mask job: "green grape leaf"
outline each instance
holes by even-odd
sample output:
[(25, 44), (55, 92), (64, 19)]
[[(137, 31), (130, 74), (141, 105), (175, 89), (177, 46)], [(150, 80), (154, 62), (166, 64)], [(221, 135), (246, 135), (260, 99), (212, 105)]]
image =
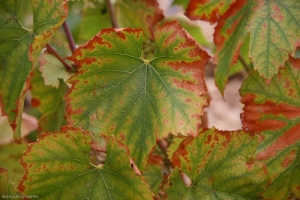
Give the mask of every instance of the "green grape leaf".
[(18, 189), (27, 195), (38, 195), (39, 199), (152, 199), (152, 194), (147, 185), (143, 180), (141, 176), (137, 176), (131, 169), (129, 158), (124, 147), (111, 139), (107, 145), (107, 153), (105, 163), (97, 165), (92, 164), (89, 159), (91, 145), (90, 133), (84, 132), (72, 128), (64, 127), (62, 132), (57, 132), (49, 134), (44, 134), (42, 139), (37, 142), (30, 145), (28, 150), (24, 153), (21, 163), (26, 170), (26, 172), (21, 183), (19, 184)]
[(248, 32), (250, 33), (249, 54), (250, 59), (253, 61), (254, 67), (259, 73), (263, 77), (267, 80), (270, 81), (274, 75), (278, 73), (279, 68), (288, 60), (289, 54), (294, 55), (297, 47), (300, 46), (300, 26), (299, 22), (300, 14), (299, 9), (300, 5), (300, 1), (296, 0), (282, 1), (275, 0), (249, 1), (243, 0), (228, 2), (228, 4), (223, 1), (218, 0), (216, 1), (210, 1), (206, 4), (196, 3), (196, 1), (190, 1), (194, 4), (196, 19), (212, 20), (206, 18), (209, 8), (210, 3), (214, 2), (216, 7), (222, 7), (222, 11), (215, 12), (211, 11), (212, 16), (220, 15), (220, 19), (215, 30), (214, 40), (217, 47), (217, 53), (216, 58), (219, 64), (216, 71), (216, 83), (220, 91), (223, 93), (228, 77), (229, 67), (237, 62), (240, 47)]
[(46, 1), (42, 0), (38, 0), (32, 1), (33, 6), (34, 22), (34, 26), (33, 30), (26, 30), (20, 23), (18, 17), (21, 1), (15, 0), (1, 0), (0, 3), (0, 65), (0, 103), (2, 113), (8, 116), (9, 121), (14, 132), (14, 137), (16, 142), (21, 142), (21, 121), (25, 95), (29, 85), (30, 73), (35, 62), (43, 47), (49, 40), (55, 31), (63, 22), (67, 14), (67, 4), (61, 0)]
[(144, 176), (147, 183), (148, 184), (149, 184), (151, 191), (155, 194), (157, 194), (161, 188), (160, 187), (164, 179), (163, 178), (163, 174), (162, 169), (163, 165), (163, 161), (161, 157), (156, 155), (150, 155), (148, 160), (148, 164), (145, 169), (143, 173), (143, 177)]
[[(40, 111), (42, 115), (38, 122), (39, 127), (38, 128), (40, 133), (48, 132), (59, 131), (61, 127), (65, 122), (64, 118), (65, 110), (66, 105), (65, 104), (64, 96), (66, 92), (67, 86), (63, 81), (58, 81), (54, 74), (53, 74), (58, 82), (59, 87), (55, 88), (51, 86), (44, 85), (44, 80), (40, 72), (36, 66), (31, 80), (31, 86), (30, 91), (31, 89), (32, 98), (31, 102), (33, 107), (37, 107), (39, 111)], [(52, 65), (46, 67), (56, 67)]]
[(300, 136), (299, 132), (300, 128), (300, 90), (299, 86), (300, 80), (300, 60), (295, 60), (291, 58), (284, 68), (280, 69), (278, 75), (268, 84), (256, 73), (252, 73), (244, 82), (240, 90), (242, 98), (241, 101), (245, 105), (243, 109), (244, 111), (241, 116), (244, 129), (260, 134), (261, 141), (258, 147), (256, 159), (265, 162), (271, 178), (271, 183), (264, 195), (265, 199), (289, 199), (294, 195), (298, 198), (300, 198), (300, 145)]
[[(220, 131), (213, 129), (200, 132), (197, 138), (189, 137), (182, 142), (179, 148), (174, 154), (172, 159), (175, 170), (171, 173), (167, 190), (168, 199), (238, 199), (255, 199), (263, 192), (267, 184), (267, 177), (266, 173), (263, 169), (263, 165), (257, 162), (251, 162), (251, 159), (255, 152), (258, 142), (258, 136), (251, 137), (248, 133), (241, 131), (230, 132), (228, 131)], [(186, 186), (182, 179), (179, 170), (190, 178), (190, 183)]]
[(118, 22), (119, 27), (142, 28), (147, 39), (148, 38), (153, 38), (154, 36), (154, 28), (156, 24), (164, 18), (162, 10), (159, 8), (159, 4), (155, 1), (144, 0), (128, 1), (125, 2), (121, 0), (117, 0), (115, 4), (116, 17)]
[(19, 161), (22, 157), (23, 153), (27, 148), (27, 143), (19, 145), (21, 144), (10, 143), (12, 144), (8, 144), (2, 145), (0, 147), (0, 167), (5, 167), (3, 168), (9, 169), (8, 174), (10, 180), (14, 183), (19, 183), (22, 179), (23, 174), (24, 176), (25, 171)]
[(16, 198), (17, 196), (17, 191), (14, 187), (13, 183), (8, 179), (8, 173), (7, 169), (0, 167), (0, 191), (1, 199), (11, 199), (8, 197), (14, 197), (14, 199), (22, 199), (20, 198)]
[(147, 60), (141, 57), (142, 44), (146, 40), (141, 29), (125, 29), (116, 31), (115, 29), (104, 29), (83, 47), (77, 49), (69, 59), (79, 66), (78, 73), (69, 80), (73, 85), (67, 98), (68, 112), (68, 123), (72, 126), (84, 128), (95, 134), (114, 135), (124, 144), (129, 147), (131, 157), (142, 172), (146, 163), (145, 159), (148, 155), (158, 139), (162, 139), (170, 133), (188, 135), (197, 135), (197, 130), (200, 125), (200, 117), (207, 102), (204, 96), (207, 90), (204, 80), (204, 67), (209, 59), (208, 54), (197, 45), (193, 39), (188, 36), (178, 23), (174, 21), (157, 27), (155, 38), (155, 51), (153, 59)]
[(219, 21), (219, 16), (224, 14), (229, 8), (232, 4), (233, 4), (238, 0), (212, 0), (208, 1), (198, 0), (191, 0), (188, 5), (185, 13), (187, 17), (193, 20), (204, 20), (209, 22), (212, 24)]
[(101, 5), (99, 5), (93, 8), (84, 8), (82, 12), (83, 12), (83, 15), (81, 21), (79, 25), (79, 39), (86, 41), (90, 40), (93, 36), (97, 34), (101, 29), (106, 28), (111, 28), (111, 24), (110, 19), (108, 12), (109, 11), (103, 10), (103, 9)]

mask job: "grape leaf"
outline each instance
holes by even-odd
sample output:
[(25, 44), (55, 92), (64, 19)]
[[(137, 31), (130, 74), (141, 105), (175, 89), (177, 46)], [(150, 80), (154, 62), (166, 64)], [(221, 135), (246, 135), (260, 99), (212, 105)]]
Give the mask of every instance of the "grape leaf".
[(149, 184), (151, 191), (155, 194), (157, 194), (158, 193), (160, 189), (160, 185), (162, 184), (163, 180), (162, 168), (164, 163), (161, 157), (156, 155), (150, 155), (148, 159), (148, 164), (145, 169), (143, 173), (143, 177), (144, 176), (147, 183), (148, 184)]
[(129, 1), (125, 2), (120, 0), (117, 0), (115, 4), (116, 17), (119, 25), (120, 27), (141, 28), (144, 30), (144, 35), (145, 33), (146, 38), (153, 38), (154, 36), (154, 28), (156, 24), (164, 18), (162, 10), (159, 7), (159, 3), (158, 5), (157, 1), (142, 0)]
[(103, 9), (102, 5), (96, 5), (95, 7), (91, 8), (84, 8), (82, 12), (83, 12), (82, 20), (80, 24), (79, 25), (79, 38), (85, 41), (89, 40), (90, 39), (102, 29), (105, 28), (110, 28), (111, 26), (110, 18), (107, 10), (103, 10)]
[(60, 84), (60, 80), (58, 79), (63, 79), (64, 82), (68, 82), (67, 81), (72, 75), (72, 73), (67, 71), (66, 69), (60, 61), (54, 56), (50, 54), (44, 53), (44, 54), (40, 56), (39, 60), (40, 64), (40, 71), (43, 73), (41, 74), (44, 79), (44, 84), (48, 86), (53, 86), (51, 87), (59, 88)]
[(15, 0), (0, 0), (0, 42), (0, 96), (0, 106), (3, 114), (7, 115), (12, 128), (14, 131), (14, 137), (17, 142), (21, 142), (21, 135), (20, 131), (21, 127), (21, 119), (25, 95), (29, 85), (30, 73), (35, 62), (43, 47), (51, 37), (53, 33), (63, 22), (67, 14), (67, 4), (60, 0), (46, 1), (40, 0), (32, 1), (34, 17), (33, 16), (34, 26), (33, 30), (26, 30), (20, 23), (18, 17), (18, 13), (20, 9), (20, 5), (21, 1)]
[[(299, 25), (300, 14), (299, 10), (300, 6), (300, 1), (296, 0), (284, 1), (275, 0), (269, 1), (270, 0), (253, 1), (239, 0), (232, 4), (223, 11), (214, 14), (220, 14), (220, 19), (215, 30), (214, 40), (217, 47), (217, 53), (216, 58), (219, 64), (215, 73), (215, 79), (219, 90), (223, 93), (228, 77), (229, 67), (237, 62), (240, 47), (247, 33), (250, 32), (249, 56), (253, 62), (255, 70), (258, 70), (259, 74), (269, 81), (278, 71), (279, 67), (283, 66), (290, 54), (294, 55), (297, 47), (300, 46), (300, 23)], [(196, 7), (197, 13), (197, 19), (206, 19), (207, 13), (205, 12), (207, 4)], [(215, 6), (225, 6), (224, 1), (212, 1), (219, 4)]]
[[(42, 115), (38, 122), (39, 128), (39, 133), (59, 131), (61, 127), (65, 122), (64, 117), (66, 104), (65, 106), (64, 96), (67, 88), (67, 85), (62, 81), (57, 80), (54, 73), (53, 75), (58, 82), (58, 88), (53, 88), (55, 87), (45, 85), (44, 80), (40, 72), (36, 66), (31, 81), (31, 90), (32, 98), (31, 102), (33, 107), (37, 107), (39, 111), (40, 111)], [(47, 67), (56, 67), (52, 65)]]
[(188, 36), (176, 21), (158, 26), (155, 37), (155, 55), (150, 61), (141, 57), (141, 51), (144, 38), (142, 30), (138, 29), (126, 29), (119, 31), (112, 29), (104, 29), (83, 47), (77, 49), (70, 58), (79, 67), (78, 72), (75, 76), (71, 77), (70, 81), (73, 85), (67, 98), (68, 116), (69, 125), (82, 127), (95, 134), (114, 135), (130, 149), (130, 154), (135, 163), (142, 172), (145, 165), (145, 157), (149, 154), (157, 139), (165, 138), (169, 133), (186, 135), (191, 134), (196, 136), (200, 116), (206, 103), (204, 95), (207, 90), (204, 80), (204, 67), (209, 59), (208, 54), (197, 45), (193, 39)]
[(232, 4), (233, 4), (238, 0), (212, 0), (208, 1), (198, 0), (191, 0), (188, 5), (186, 11), (186, 16), (192, 20), (204, 20), (209, 22), (212, 24), (218, 21), (219, 21), (219, 16), (224, 14), (229, 8)]
[(300, 136), (299, 132), (300, 128), (300, 90), (299, 86), (300, 82), (300, 60), (295, 60), (291, 58), (284, 68), (279, 70), (278, 76), (274, 77), (269, 85), (256, 73), (252, 73), (244, 82), (240, 90), (242, 98), (241, 102), (245, 104), (244, 111), (241, 116), (244, 129), (260, 134), (261, 142), (258, 147), (257, 159), (265, 162), (271, 178), (271, 184), (263, 196), (268, 199), (289, 199), (293, 194), (300, 198), (300, 145)]
[(21, 183), (19, 184), (18, 189), (28, 195), (38, 195), (39, 199), (132, 199), (151, 199), (152, 194), (147, 185), (143, 180), (141, 176), (136, 176), (131, 169), (128, 156), (126, 153), (126, 149), (111, 139), (107, 145), (107, 151), (106, 160), (104, 164), (95, 165), (91, 163), (89, 159), (91, 139), (88, 132), (82, 134), (82, 131), (71, 128), (64, 127), (63, 132), (59, 132), (48, 134), (44, 134), (42, 139), (35, 143), (29, 146), (29, 150), (24, 153), (21, 163), (27, 171)]
[(164, 20), (165, 22), (170, 21), (177, 20), (181, 25), (195, 40), (202, 47), (209, 47), (210, 45), (206, 38), (205, 37), (202, 30), (201, 31), (201, 27), (194, 22), (185, 17), (172, 17), (170, 18), (166, 18), (168, 19)]
[[(12, 197), (17, 197), (17, 192), (13, 185), (8, 178), (8, 174), (7, 169), (0, 167), (0, 194), (2, 195), (1, 198), (2, 199), (9, 199), (10, 194)], [(18, 198), (16, 199), (21, 199), (22, 198)], [(17, 198), (13, 198), (15, 199)], [(7, 195), (7, 198), (6, 197)]]
[(19, 161), (22, 157), (23, 153), (27, 148), (27, 143), (19, 145), (21, 144), (10, 143), (12, 144), (8, 144), (2, 145), (0, 147), (0, 167), (5, 167), (3, 168), (9, 169), (8, 174), (10, 180), (14, 183), (18, 183), (20, 182), (25, 171), (21, 165), (20, 165)]
[[(181, 143), (179, 148), (174, 154), (172, 159), (175, 169), (171, 174), (169, 178), (170, 182), (167, 191), (168, 199), (255, 199), (263, 192), (266, 185), (267, 176), (260, 163), (249, 162), (255, 152), (258, 142), (258, 136), (251, 137), (248, 133), (241, 131), (232, 132), (226, 131), (220, 131), (212, 129), (200, 133), (196, 138), (190, 137), (186, 139)], [(187, 187), (182, 180), (179, 170), (186, 174), (190, 179), (191, 182)]]

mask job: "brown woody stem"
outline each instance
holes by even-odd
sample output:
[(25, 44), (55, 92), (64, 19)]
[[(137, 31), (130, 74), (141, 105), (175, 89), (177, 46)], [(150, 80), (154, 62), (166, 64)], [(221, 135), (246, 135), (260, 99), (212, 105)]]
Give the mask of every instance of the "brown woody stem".
[(67, 71), (72, 72), (74, 71), (72, 67), (66, 63), (62, 57), (58, 55), (56, 51), (48, 44), (46, 44), (47, 50), (50, 54), (54, 55), (63, 65), (65, 67)]
[(111, 19), (111, 23), (113, 28), (119, 28), (118, 25), (116, 18), (116, 16), (114, 12), (113, 7), (110, 0), (105, 0), (106, 6), (109, 13), (110, 19)]

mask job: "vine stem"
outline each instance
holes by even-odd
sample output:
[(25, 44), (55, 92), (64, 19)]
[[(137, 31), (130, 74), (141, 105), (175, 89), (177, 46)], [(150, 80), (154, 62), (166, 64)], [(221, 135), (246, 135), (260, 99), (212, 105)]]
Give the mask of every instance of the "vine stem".
[(76, 45), (74, 41), (73, 37), (69, 28), (66, 21), (63, 23), (63, 28), (67, 38), (71, 51), (74, 52), (76, 49)]
[(244, 67), (247, 72), (251, 71), (250, 70), (248, 65), (243, 57), (239, 54), (239, 57), (238, 58)]
[(68, 72), (73, 72), (73, 68), (65, 62), (63, 58), (57, 54), (57, 52), (48, 44), (46, 44), (47, 51), (51, 54), (53, 55), (61, 62)]
[(160, 148), (162, 153), (164, 157), (164, 162), (169, 173), (171, 171), (172, 165), (172, 164), (168, 157), (167, 150), (168, 146), (169, 146), (168, 142), (164, 139), (163, 139), (161, 140), (157, 143), (157, 144), (159, 148)]
[(110, 0), (105, 0), (106, 5), (110, 16), (111, 22), (113, 28), (119, 28), (116, 18), (113, 8), (113, 7)]

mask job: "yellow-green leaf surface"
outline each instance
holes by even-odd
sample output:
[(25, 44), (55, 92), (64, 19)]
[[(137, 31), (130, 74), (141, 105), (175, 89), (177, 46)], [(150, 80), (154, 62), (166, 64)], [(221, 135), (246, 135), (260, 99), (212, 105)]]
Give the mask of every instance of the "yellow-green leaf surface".
[[(258, 142), (258, 137), (249, 135), (248, 133), (241, 131), (230, 132), (213, 129), (201, 132), (196, 138), (190, 137), (184, 140), (181, 144), (179, 148), (174, 154), (172, 159), (175, 170), (171, 173), (167, 190), (168, 199), (174, 200), (189, 199), (201, 199), (214, 200), (225, 199), (230, 200), (255, 199), (263, 192), (266, 185), (267, 178), (266, 173), (263, 169), (261, 164), (250, 161), (255, 152)], [(180, 171), (187, 175), (190, 179), (190, 184), (185, 185), (180, 175)]]
[(170, 21), (177, 20), (180, 24), (195, 40), (201, 47), (209, 47), (210, 45), (206, 38), (205, 37), (202, 30), (200, 26), (195, 23), (197, 22), (192, 21), (185, 17), (172, 17), (164, 20), (164, 22)]
[(77, 49), (70, 59), (79, 66), (78, 73), (69, 80), (73, 85), (70, 93), (67, 97), (68, 105), (68, 120), (70, 125), (84, 128), (95, 134), (114, 135), (129, 148), (132, 158), (141, 171), (146, 162), (145, 159), (155, 144), (156, 140), (165, 137), (170, 133), (188, 135), (196, 135), (198, 130), (203, 107), (207, 104), (204, 95), (207, 90), (204, 80), (204, 67), (209, 59), (208, 54), (199, 47), (192, 38), (188, 37), (185, 31), (175, 21), (157, 27), (155, 38), (155, 50), (154, 57), (149, 60), (143, 59), (141, 50), (145, 38), (141, 29), (126, 29), (119, 31), (112, 29), (104, 29), (83, 47)]
[(119, 27), (142, 28), (147, 39), (148, 37), (153, 38), (154, 34), (154, 28), (156, 24), (164, 18), (162, 10), (159, 7), (159, 3), (158, 5), (157, 1), (151, 0), (141, 0), (129, 1), (117, 0), (115, 4), (115, 7), (116, 15)]
[(106, 28), (112, 28), (111, 24), (110, 19), (108, 12), (109, 11), (105, 9), (105, 5), (101, 4), (97, 2), (92, 2), (96, 4), (93, 7), (83, 8), (82, 12), (83, 14), (81, 21), (79, 25), (79, 39), (86, 41), (90, 40), (94, 35), (98, 33), (101, 29)]
[(19, 161), (22, 157), (23, 153), (27, 148), (27, 144), (18, 144), (12, 143), (14, 144), (9, 144), (1, 145), (0, 148), (0, 167), (4, 168), (9, 169), (8, 174), (10, 180), (17, 185), (21, 180), (23, 175), (24, 175), (25, 171), (22, 167)]
[(20, 5), (22, 1), (16, 0), (0, 0), (0, 73), (0, 101), (2, 113), (8, 116), (9, 121), (14, 132), (14, 137), (17, 142), (21, 142), (21, 135), (20, 131), (21, 125), (21, 118), (26, 90), (29, 86), (29, 79), (33, 64), (34, 64), (43, 47), (51, 37), (53, 33), (63, 22), (67, 12), (67, 4), (62, 0), (56, 0), (50, 1), (38, 0), (32, 1), (34, 18), (33, 16), (34, 24), (33, 30), (26, 30), (20, 23), (18, 17), (18, 13), (20, 9)]
[(270, 185), (263, 196), (267, 199), (290, 199), (294, 196), (300, 198), (300, 119), (300, 60), (290, 59), (284, 69), (280, 69), (278, 76), (273, 78), (269, 85), (256, 73), (252, 73), (244, 82), (240, 90), (242, 97), (241, 103), (245, 104), (244, 111), (241, 116), (243, 124), (243, 128), (256, 133), (260, 135), (261, 141), (258, 147), (258, 152), (255, 159), (266, 162), (268, 172), (271, 178)]
[(20, 198), (17, 198), (17, 191), (14, 187), (13, 183), (11, 182), (10, 181), (8, 177), (7, 169), (0, 167), (0, 194), (1, 199), (10, 199), (10, 197), (16, 199), (21, 199), (21, 195)]
[(253, 62), (255, 68), (261, 76), (270, 81), (274, 75), (278, 73), (279, 67), (283, 66), (288, 59), (289, 53), (293, 55), (300, 44), (300, 1), (296, 0), (283, 1), (277, 0), (256, 0), (250, 1), (244, 0), (234, 1), (229, 6), (221, 0), (216, 0), (203, 3), (195, 3), (198, 1), (190, 1), (194, 4), (196, 18), (207, 20), (205, 16), (215, 12), (206, 12), (210, 3), (214, 2), (216, 7), (222, 7), (227, 9), (216, 12), (221, 16), (215, 31), (214, 39), (217, 46), (217, 53), (216, 57), (219, 65), (216, 72), (216, 84), (222, 93), (224, 89), (227, 81), (229, 71), (229, 67), (236, 63), (238, 56), (240, 47), (247, 33), (250, 32), (249, 56)]
[(60, 61), (54, 56), (50, 54), (44, 53), (44, 54), (40, 56), (39, 60), (40, 64), (40, 71), (43, 73), (41, 74), (44, 79), (44, 84), (48, 86), (53, 86), (51, 87), (59, 88), (60, 86), (60, 82), (61, 78), (65, 83), (72, 75), (72, 73), (67, 71), (66, 69)]
[(151, 190), (154, 194), (157, 194), (161, 188), (160, 187), (164, 179), (163, 178), (163, 174), (162, 170), (163, 166), (163, 161), (161, 157), (156, 155), (150, 155), (148, 160), (148, 164), (145, 169), (143, 173), (143, 175), (145, 178), (145, 180), (149, 186)]
[[(33, 107), (37, 107), (39, 111), (40, 111), (42, 115), (38, 122), (39, 128), (39, 133), (59, 131), (61, 127), (65, 121), (64, 117), (65, 111), (65, 102), (64, 97), (66, 92), (67, 86), (62, 80), (59, 81), (54, 73), (53, 75), (58, 83), (57, 84), (58, 88), (52, 87), (53, 86), (48, 86), (44, 84), (44, 80), (40, 72), (36, 66), (31, 81), (31, 86), (30, 90), (32, 95), (32, 99), (31, 102)], [(55, 65), (49, 65), (45, 67), (55, 68)], [(68, 73), (65, 69), (62, 73)]]
[(235, 3), (238, 0), (212, 0), (208, 1), (200, 0), (191, 0), (188, 5), (186, 10), (186, 14), (190, 19), (195, 20), (203, 20), (208, 21), (212, 23), (219, 21), (219, 16), (224, 14), (229, 8), (231, 4)]
[(113, 141), (109, 141), (107, 145), (107, 153), (105, 163), (97, 165), (92, 164), (89, 159), (90, 153), (90, 145), (91, 141), (89, 133), (84, 133), (81, 131), (70, 128), (64, 128), (63, 132), (44, 134), (42, 139), (37, 142), (30, 145), (29, 150), (25, 152), (21, 162), (24, 167), (27, 171), (21, 183), (19, 184), (18, 189), (28, 195), (38, 195), (39, 199), (89, 199), (93, 200), (104, 199), (152, 199), (152, 194), (147, 185), (143, 180), (141, 176), (137, 176), (131, 169), (129, 158), (124, 147)]

